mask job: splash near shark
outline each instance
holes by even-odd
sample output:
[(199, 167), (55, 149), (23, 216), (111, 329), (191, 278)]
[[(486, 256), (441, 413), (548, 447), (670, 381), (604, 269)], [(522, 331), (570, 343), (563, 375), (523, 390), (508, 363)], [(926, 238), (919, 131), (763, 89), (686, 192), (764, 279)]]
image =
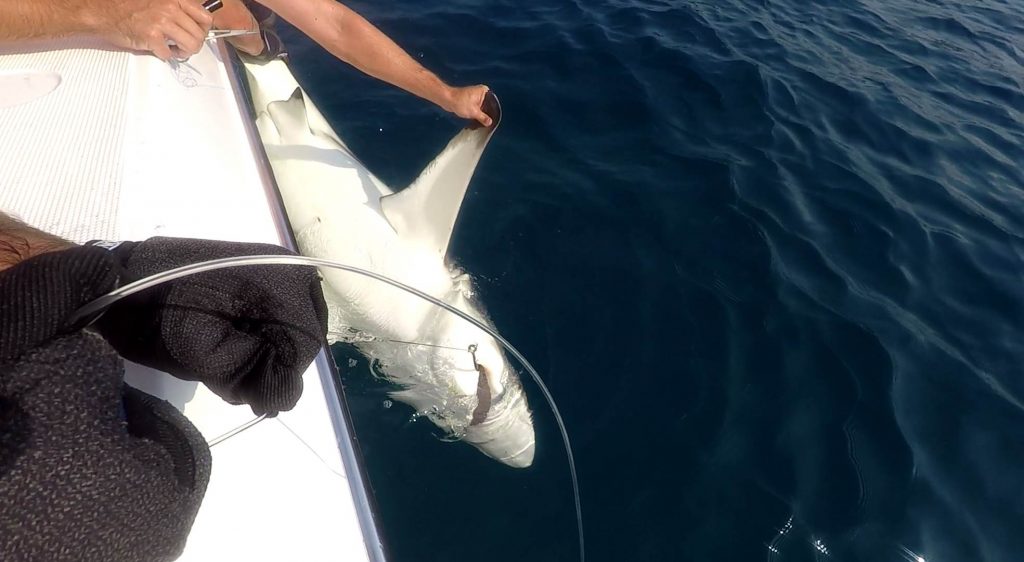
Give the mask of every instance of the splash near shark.
[[(247, 65), (258, 127), (302, 255), (339, 261), (393, 278), (443, 301), (492, 327), (481, 305), (474, 300), (471, 276), (450, 264), (448, 247), (461, 204), (479, 159), (500, 121), (500, 105), (490, 93), (484, 107), (494, 120), (492, 127), (469, 126), (458, 133), (410, 186), (396, 192), (372, 175), (339, 138), (281, 61), (274, 61), (261, 66)], [(381, 374), (398, 387), (391, 396), (409, 405), (447, 433), (469, 443), (488, 456), (513, 467), (529, 467), (534, 460), (535, 436), (531, 413), (516, 370), (512, 369), (498, 343), (483, 330), (428, 302), (377, 281), (343, 271), (321, 268), (324, 292), (329, 308), (329, 341), (348, 340), (379, 366)]]

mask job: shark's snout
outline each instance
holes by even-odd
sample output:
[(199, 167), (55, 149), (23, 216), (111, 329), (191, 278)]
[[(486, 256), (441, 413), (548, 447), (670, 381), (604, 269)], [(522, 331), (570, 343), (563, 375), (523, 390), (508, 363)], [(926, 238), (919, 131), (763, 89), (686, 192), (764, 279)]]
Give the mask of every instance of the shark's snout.
[(513, 439), (509, 439), (492, 453), (486, 450), (483, 451), (505, 464), (517, 468), (525, 468), (532, 465), (535, 454), (535, 437), (531, 421), (527, 421), (510, 433)]
[(521, 389), (515, 386), (511, 390), (513, 396), (505, 396), (501, 407), (492, 409), (491, 414), (482, 423), (470, 426), (467, 430), (464, 440), (471, 444), (490, 457), (512, 467), (524, 468), (532, 465), (535, 453), (535, 434), (531, 416)]

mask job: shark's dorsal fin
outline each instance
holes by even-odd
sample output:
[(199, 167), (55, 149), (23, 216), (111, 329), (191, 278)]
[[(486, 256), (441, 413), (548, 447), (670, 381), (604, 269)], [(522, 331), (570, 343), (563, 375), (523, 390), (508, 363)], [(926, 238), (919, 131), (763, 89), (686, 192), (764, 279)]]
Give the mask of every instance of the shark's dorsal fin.
[(482, 109), (494, 120), (490, 127), (484, 127), (475, 122), (458, 133), (410, 186), (397, 193), (386, 196), (380, 200), (381, 208), (387, 220), (402, 238), (422, 244), (442, 257), (446, 254), (450, 238), (469, 182), (487, 144), (500, 121), (501, 116), (500, 105), (493, 93), (488, 92)]

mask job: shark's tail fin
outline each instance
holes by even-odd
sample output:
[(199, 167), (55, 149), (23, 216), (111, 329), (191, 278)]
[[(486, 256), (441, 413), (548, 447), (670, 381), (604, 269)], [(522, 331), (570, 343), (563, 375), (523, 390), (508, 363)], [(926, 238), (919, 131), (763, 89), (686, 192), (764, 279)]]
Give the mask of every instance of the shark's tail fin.
[(419, 241), (443, 258), (446, 254), (450, 238), (468, 185), (485, 148), (501, 120), (501, 109), (497, 97), (489, 91), (485, 98), (483, 109), (493, 120), (491, 127), (484, 127), (475, 121), (458, 133), (409, 187), (381, 199), (381, 209), (391, 225), (403, 239)]

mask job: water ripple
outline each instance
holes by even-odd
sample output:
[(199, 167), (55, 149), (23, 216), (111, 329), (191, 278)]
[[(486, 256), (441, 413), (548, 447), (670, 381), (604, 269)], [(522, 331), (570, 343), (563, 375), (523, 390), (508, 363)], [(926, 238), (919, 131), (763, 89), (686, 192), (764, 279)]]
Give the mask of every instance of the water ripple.
[[(1018, 468), (1024, 452), (1024, 181), (1024, 19), (1017, 3), (1003, 0), (811, 0), (622, 0), (516, 3), (509, 1), (352, 3), (429, 66), (454, 83), (486, 82), (500, 94), (507, 114), (464, 205), (452, 251), (461, 265), (479, 277), (481, 297), (502, 331), (541, 368), (575, 437), (591, 560), (853, 560), (1002, 561), (1024, 552), (1024, 472)], [(409, 412), (378, 407), (386, 389), (355, 371), (345, 375), (390, 546), (399, 560), (568, 560), (574, 552), (572, 505), (553, 427), (539, 411), (536, 467), (512, 473), (404, 424)], [(295, 70), (334, 124), (374, 171), (394, 186), (407, 184), (458, 125), (424, 103), (351, 72), (290, 32)]]

